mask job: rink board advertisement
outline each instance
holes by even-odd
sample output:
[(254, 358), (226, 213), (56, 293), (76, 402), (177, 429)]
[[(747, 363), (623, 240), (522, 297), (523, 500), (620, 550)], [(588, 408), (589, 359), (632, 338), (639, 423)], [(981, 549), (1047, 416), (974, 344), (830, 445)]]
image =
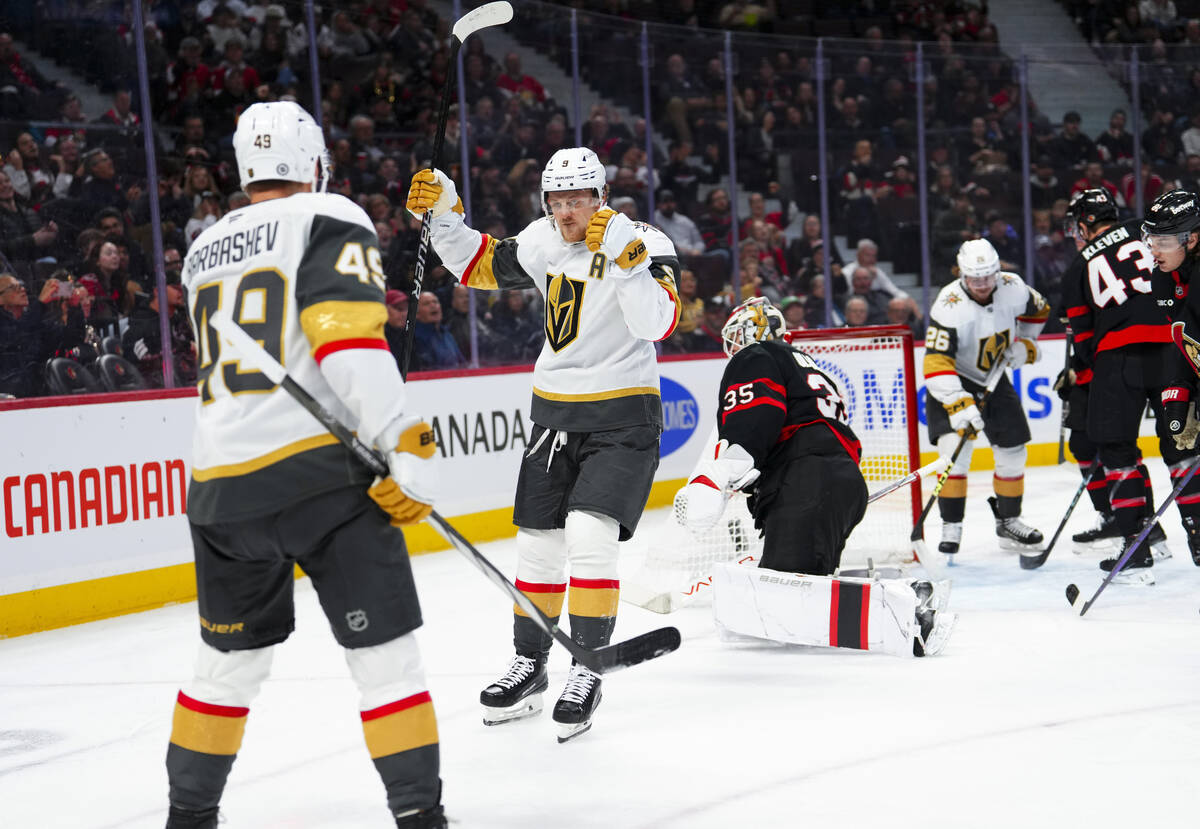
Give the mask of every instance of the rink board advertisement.
[[(185, 513), (195, 399), (190, 389), (171, 392), (97, 396), (100, 402), (22, 401), (0, 405), (0, 416), (11, 439), (0, 444), (0, 637), (191, 599), (195, 595), (190, 543)], [(438, 509), (471, 539), (484, 541), (512, 534), (511, 501), (521, 454), (529, 449), (530, 370), (485, 370), (465, 376), (416, 378), (409, 385), (409, 410), (429, 418), (438, 436), (441, 455)], [(688, 475), (714, 422), (723, 355), (696, 359), (665, 359), (661, 364), (664, 419), (661, 460), (649, 506), (668, 505), (679, 483)], [(1051, 385), (1063, 362), (1063, 339), (1045, 339), (1042, 360), (1013, 374), (1033, 431), (1030, 464), (1055, 463), (1061, 407)], [(852, 423), (895, 423), (904, 384), (897, 368), (859, 356), (840, 359), (834, 375), (851, 410)], [(405, 531), (412, 552), (444, 548), (442, 541), (425, 525)], [(917, 383), (922, 455), (933, 452), (924, 435), (923, 384)], [(990, 468), (990, 451), (976, 452), (974, 468)], [(919, 375), (923, 351), (918, 347), (915, 362)]]

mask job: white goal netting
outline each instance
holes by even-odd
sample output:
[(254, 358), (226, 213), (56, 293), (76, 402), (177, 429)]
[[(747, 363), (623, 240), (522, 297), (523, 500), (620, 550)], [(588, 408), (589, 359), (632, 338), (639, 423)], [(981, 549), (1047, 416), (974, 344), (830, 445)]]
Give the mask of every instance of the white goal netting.
[[(911, 334), (902, 328), (801, 332), (793, 337), (793, 343), (810, 355), (825, 374), (835, 381), (846, 402), (850, 424), (862, 445), (861, 470), (871, 493), (920, 466), (916, 437), (915, 383)], [(637, 541), (635, 555), (644, 555), (644, 565), (630, 578), (623, 579), (622, 593), (637, 604), (657, 603), (663, 612), (707, 594), (712, 567), (717, 562), (758, 558), (763, 544), (747, 508), (745, 496), (734, 495), (716, 527), (696, 534), (683, 525), (684, 501), (678, 495), (669, 518)], [(868, 562), (898, 564), (911, 560), (909, 535), (920, 510), (919, 489), (908, 485), (869, 505), (863, 520), (849, 538), (842, 559), (842, 568), (865, 567)]]

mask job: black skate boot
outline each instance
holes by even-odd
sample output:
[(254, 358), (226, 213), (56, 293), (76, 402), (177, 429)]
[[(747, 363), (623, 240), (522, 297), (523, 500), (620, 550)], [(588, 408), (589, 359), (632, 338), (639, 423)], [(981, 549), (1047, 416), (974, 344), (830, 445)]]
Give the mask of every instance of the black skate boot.
[(504, 675), (481, 692), (480, 701), (484, 708), (483, 721), (485, 725), (493, 725), (535, 715), (543, 709), (541, 694), (549, 687), (544, 655), (536, 659), (516, 654)]
[(1187, 534), (1189, 550), (1194, 563), (1200, 567), (1200, 524), (1195, 517), (1183, 518), (1183, 524)]
[(1153, 557), (1156, 561), (1160, 561), (1171, 558), (1172, 554), (1166, 543), (1166, 534), (1160, 523), (1156, 522), (1144, 542), (1150, 549)]
[(601, 700), (601, 676), (581, 665), (573, 664), (564, 690), (553, 710), (553, 720), (561, 725), (557, 742), (562, 743), (589, 730), (591, 726), (591, 719)]
[[(1138, 548), (1113, 579), (1113, 583), (1137, 585), (1152, 585), (1156, 582), (1151, 568), (1154, 562), (1153, 555), (1145, 540)], [(1107, 573), (1113, 571), (1121, 557), (1138, 536), (1134, 535), (1127, 538), (1123, 546), (1121, 554), (1104, 560), (1100, 564), (1100, 569)]]
[(1043, 542), (1043, 536), (1040, 531), (1024, 523), (1019, 516), (1009, 517), (1000, 517), (999, 512), (999, 503), (995, 497), (989, 497), (988, 502), (992, 509), (996, 523), (996, 534), (999, 540), (1000, 549), (1027, 552), (1037, 549)]
[(962, 522), (944, 522), (942, 529), (942, 537), (937, 549), (941, 553), (951, 555), (955, 554), (959, 551), (962, 534)]
[(443, 806), (439, 805), (429, 809), (408, 811), (395, 815), (396, 824), (399, 829), (446, 829), (448, 824), (444, 814)]
[(166, 829), (215, 829), (218, 825), (218, 807), (200, 810), (190, 810), (172, 805), (170, 806)]
[(1098, 514), (1096, 525), (1088, 529), (1072, 535), (1072, 540), (1075, 552), (1083, 553), (1099, 549), (1106, 549), (1117, 546), (1123, 541), (1114, 516), (1111, 512)]

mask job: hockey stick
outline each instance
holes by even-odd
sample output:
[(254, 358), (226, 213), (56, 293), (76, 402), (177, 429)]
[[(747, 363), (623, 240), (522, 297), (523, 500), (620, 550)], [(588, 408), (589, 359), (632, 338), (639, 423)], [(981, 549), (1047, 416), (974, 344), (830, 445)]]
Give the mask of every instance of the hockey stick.
[[(1067, 422), (1069, 414), (1069, 404), (1068, 399), (1063, 399), (1061, 409), (1060, 430), (1056, 463), (1060, 465), (1065, 461), (1065, 453)], [(1072, 342), (1071, 331), (1068, 326), (1066, 330), (1064, 369), (1064, 374), (1069, 373), (1072, 353)]]
[[(459, 18), (453, 26), (446, 78), (443, 86), (430, 164), (430, 169), (437, 169), (444, 143), (450, 99), (458, 53), (464, 41), (472, 34), (482, 29), (505, 24), (513, 18), (512, 5), (506, 0), (499, 0), (478, 7)], [(427, 210), (423, 215), (417, 257), (414, 268), (412, 301), (405, 325), (405, 349), (401, 373), (403, 379), (407, 378), (415, 337), (415, 305), (419, 302), (431, 243), (432, 210)]]
[(877, 491), (869, 495), (867, 503), (872, 503), (909, 484), (929, 474), (940, 473), (947, 464), (947, 458), (940, 456), (933, 461), (886, 485)]
[(1044, 564), (1072, 514), (1084, 491), (1100, 467), (1100, 462), (1098, 458), (1093, 461), (1078, 488), (1067, 510), (1050, 541), (1043, 552), (1029, 554), (1022, 552), (1019, 559), (1021, 569), (1029, 570), (1036, 569)]
[(1182, 490), (1200, 468), (1200, 458), (1191, 465), (1167, 498), (1163, 502), (1150, 520), (1146, 521), (1143, 528), (1126, 550), (1089, 600), (1081, 603), (1082, 595), (1078, 587), (1073, 583), (1068, 585), (1065, 592), (1068, 600), (1079, 616), (1083, 616), (1118, 573), (1122, 570), (1135, 551), (1140, 547), (1150, 532), (1165, 512), (1169, 505), (1176, 500)]
[[(975, 430), (968, 426), (964, 431), (946, 466), (939, 474), (927, 502), (913, 528), (909, 540), (915, 544), (924, 540), (924, 524), (936, 500), (959, 456), (968, 441), (976, 436)], [(981, 413), (986, 402), (1004, 375), (1005, 364), (999, 358), (988, 375), (984, 390), (976, 403)]]
[[(651, 631), (622, 642), (596, 649), (590, 649), (577, 644), (552, 621), (490, 561), (434, 510), (428, 519), (434, 527), (457, 550), (512, 599), (535, 624), (570, 652), (577, 662), (597, 673), (611, 672), (672, 652), (679, 647), (681, 640), (678, 628), (666, 627)], [(359, 440), (351, 430), (294, 380), (280, 364), (223, 311), (218, 311), (209, 318), (213, 327), (233, 343), (240, 356), (280, 386), (311, 414), (377, 476), (390, 475), (388, 464), (382, 455)]]

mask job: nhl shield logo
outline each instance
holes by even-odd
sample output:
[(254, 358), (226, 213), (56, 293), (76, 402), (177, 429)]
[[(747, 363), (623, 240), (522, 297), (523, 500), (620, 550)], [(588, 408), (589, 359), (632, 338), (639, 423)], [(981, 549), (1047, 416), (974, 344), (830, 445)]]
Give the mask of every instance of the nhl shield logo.
[(548, 343), (556, 353), (577, 339), (579, 331), (581, 309), (585, 286), (583, 281), (566, 278), (564, 274), (553, 275), (547, 274), (546, 311), (546, 333)]
[(354, 632), (360, 632), (368, 628), (369, 623), (365, 611), (359, 609), (346, 612), (346, 618), (347, 624), (350, 630)]

